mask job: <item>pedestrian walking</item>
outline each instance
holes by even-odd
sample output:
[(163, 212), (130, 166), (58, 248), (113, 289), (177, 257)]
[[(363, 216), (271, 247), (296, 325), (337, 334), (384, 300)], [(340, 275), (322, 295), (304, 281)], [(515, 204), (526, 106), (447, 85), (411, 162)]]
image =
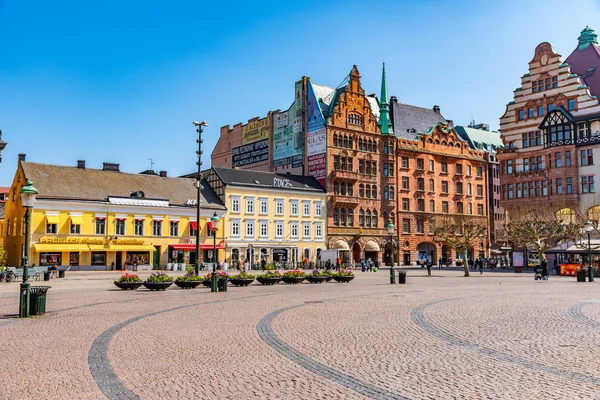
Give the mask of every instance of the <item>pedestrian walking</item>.
[(336, 265), (334, 266), (336, 266), (336, 270), (339, 270), (340, 269), (341, 261), (339, 257), (338, 258), (337, 257), (335, 261)]
[(441, 270), (442, 268), (442, 261), (443, 261), (441, 257), (440, 257), (438, 261), (438, 269)]
[(543, 280), (548, 280), (549, 278), (548, 264), (545, 256), (544, 256), (541, 263), (542, 277)]
[(432, 262), (428, 259), (426, 259), (425, 262), (427, 270), (428, 277), (429, 276), (431, 276), (431, 272)]
[(480, 272), (480, 274), (483, 274), (484, 264), (482, 259), (480, 258), (479, 257), (475, 263), (476, 268), (478, 268)]
[(368, 258), (367, 261), (367, 271), (372, 271), (372, 263), (371, 258)]

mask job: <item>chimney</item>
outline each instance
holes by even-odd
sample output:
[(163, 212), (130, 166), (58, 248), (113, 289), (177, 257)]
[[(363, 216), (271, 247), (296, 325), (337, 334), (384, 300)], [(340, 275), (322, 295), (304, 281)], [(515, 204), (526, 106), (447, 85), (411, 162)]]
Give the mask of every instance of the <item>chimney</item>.
[(395, 96), (391, 96), (390, 98), (390, 102), (397, 102), (397, 97)]
[(167, 177), (167, 171), (162, 170), (164, 171), (159, 171), (160, 178), (161, 177)]
[(85, 169), (85, 162), (86, 164), (85, 160), (77, 160), (77, 168), (80, 169)]
[(440, 113), (440, 107), (438, 105), (434, 105), (433, 107), (433, 111), (438, 114)]
[(450, 128), (454, 128), (454, 124), (453, 120), (447, 120), (448, 125)]
[(24, 153), (19, 153), (18, 156), (18, 160), (19, 162), (23, 162), (26, 161), (26, 154)]
[(103, 171), (107, 171), (120, 172), (119, 165), (118, 163), (114, 163), (104, 162), (103, 165)]

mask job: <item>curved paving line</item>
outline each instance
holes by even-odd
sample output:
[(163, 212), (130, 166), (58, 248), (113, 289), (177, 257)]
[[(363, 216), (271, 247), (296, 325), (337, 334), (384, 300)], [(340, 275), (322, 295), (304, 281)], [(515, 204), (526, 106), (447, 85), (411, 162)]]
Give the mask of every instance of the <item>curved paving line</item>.
[(598, 377), (563, 370), (531, 360), (521, 358), (477, 344), (455, 336), (429, 323), (424, 316), (424, 311), (428, 308), (434, 305), (458, 299), (446, 299), (423, 304), (415, 308), (411, 312), (411, 317), (412, 321), (432, 335), (453, 345), (461, 347), (482, 355), (495, 359), (502, 362), (513, 364), (520, 366), (539, 372), (552, 374), (563, 378), (576, 380), (595, 385), (600, 385), (600, 378)]
[[(293, 348), (278, 338), (273, 331), (271, 325), (274, 319), (282, 313), (296, 308), (304, 306), (304, 304), (299, 304), (274, 311), (262, 318), (257, 325), (257, 331), (262, 340), (281, 354), (290, 360), (298, 364), (302, 367), (318, 375), (333, 381), (340, 385), (353, 390), (372, 399), (381, 400), (404, 400), (408, 398), (387, 391), (367, 383), (363, 382), (352, 376), (339, 371), (318, 362), (306, 356)], [(323, 300), (328, 301), (335, 299)]]
[(119, 380), (108, 359), (108, 344), (115, 334), (124, 327), (145, 318), (200, 305), (203, 305), (228, 302), (258, 297), (265, 297), (264, 293), (259, 295), (249, 296), (211, 301), (189, 304), (142, 315), (117, 324), (100, 334), (93, 342), (88, 353), (88, 366), (94, 380), (104, 395), (110, 399), (141, 399), (138, 395), (126, 388), (124, 384)]
[(589, 302), (582, 302), (584, 303), (579, 303), (569, 307), (568, 312), (568, 316), (581, 323), (589, 326), (596, 329), (600, 329), (600, 322), (590, 318), (584, 314), (582, 310), (585, 305), (592, 304)]

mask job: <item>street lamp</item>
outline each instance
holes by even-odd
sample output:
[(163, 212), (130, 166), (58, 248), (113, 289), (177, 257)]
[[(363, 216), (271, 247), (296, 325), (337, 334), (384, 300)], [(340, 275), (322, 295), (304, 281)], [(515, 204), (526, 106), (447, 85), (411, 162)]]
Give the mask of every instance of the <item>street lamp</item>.
[(584, 225), (584, 230), (587, 234), (588, 240), (588, 260), (589, 264), (588, 269), (588, 277), (590, 282), (594, 282), (594, 273), (592, 264), (591, 253), (591, 233), (594, 229), (593, 224), (590, 220), (587, 220)]
[(393, 239), (394, 231), (395, 227), (390, 217), (388, 224), (386, 226), (388, 233), (390, 237), (391, 251), (391, 257), (390, 278), (390, 284), (394, 284), (395, 282), (394, 269), (394, 246)]
[(25, 215), (25, 238), (24, 251), (22, 263), (24, 268), (22, 282), (20, 286), (20, 299), (19, 318), (25, 318), (30, 316), (29, 310), (30, 296), (30, 285), (28, 281), (29, 252), (30, 210), (33, 206), (38, 192), (33, 186), (31, 181), (27, 181), (20, 191), (22, 206), (26, 208)]
[(200, 201), (201, 191), (203, 188), (201, 184), (201, 167), (202, 163), (201, 159), (202, 153), (201, 146), (203, 141), (202, 138), (203, 127), (207, 126), (206, 121), (199, 122), (194, 120), (193, 125), (197, 127), (198, 139), (196, 140), (198, 144), (197, 157), (197, 173), (196, 180), (195, 184), (197, 189), (197, 217), (196, 221), (197, 225), (196, 234), (196, 250), (195, 271), (195, 275), (199, 275), (200, 249)]
[(217, 285), (216, 266), (218, 261), (216, 245), (216, 235), (220, 219), (215, 211), (213, 216), (211, 217), (212, 229), (214, 239), (213, 254), (213, 271), (211, 277), (211, 292), (218, 292)]

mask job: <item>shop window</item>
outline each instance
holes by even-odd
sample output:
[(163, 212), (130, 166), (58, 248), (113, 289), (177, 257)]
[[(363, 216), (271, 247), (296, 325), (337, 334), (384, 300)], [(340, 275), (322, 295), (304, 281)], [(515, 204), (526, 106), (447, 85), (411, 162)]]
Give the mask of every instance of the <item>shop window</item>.
[(39, 254), (39, 265), (44, 266), (56, 265), (60, 265), (62, 264), (61, 259), (61, 253), (56, 253), (44, 252)]
[(71, 266), (79, 266), (79, 262), (80, 254), (77, 252), (72, 252), (70, 253), (69, 264)]
[(149, 264), (149, 260), (150, 260), (148, 252), (127, 252), (126, 257), (126, 264), (130, 265), (135, 264), (141, 265), (139, 264), (145, 265)]
[(91, 265), (106, 265), (106, 252), (92, 252), (91, 255)]

